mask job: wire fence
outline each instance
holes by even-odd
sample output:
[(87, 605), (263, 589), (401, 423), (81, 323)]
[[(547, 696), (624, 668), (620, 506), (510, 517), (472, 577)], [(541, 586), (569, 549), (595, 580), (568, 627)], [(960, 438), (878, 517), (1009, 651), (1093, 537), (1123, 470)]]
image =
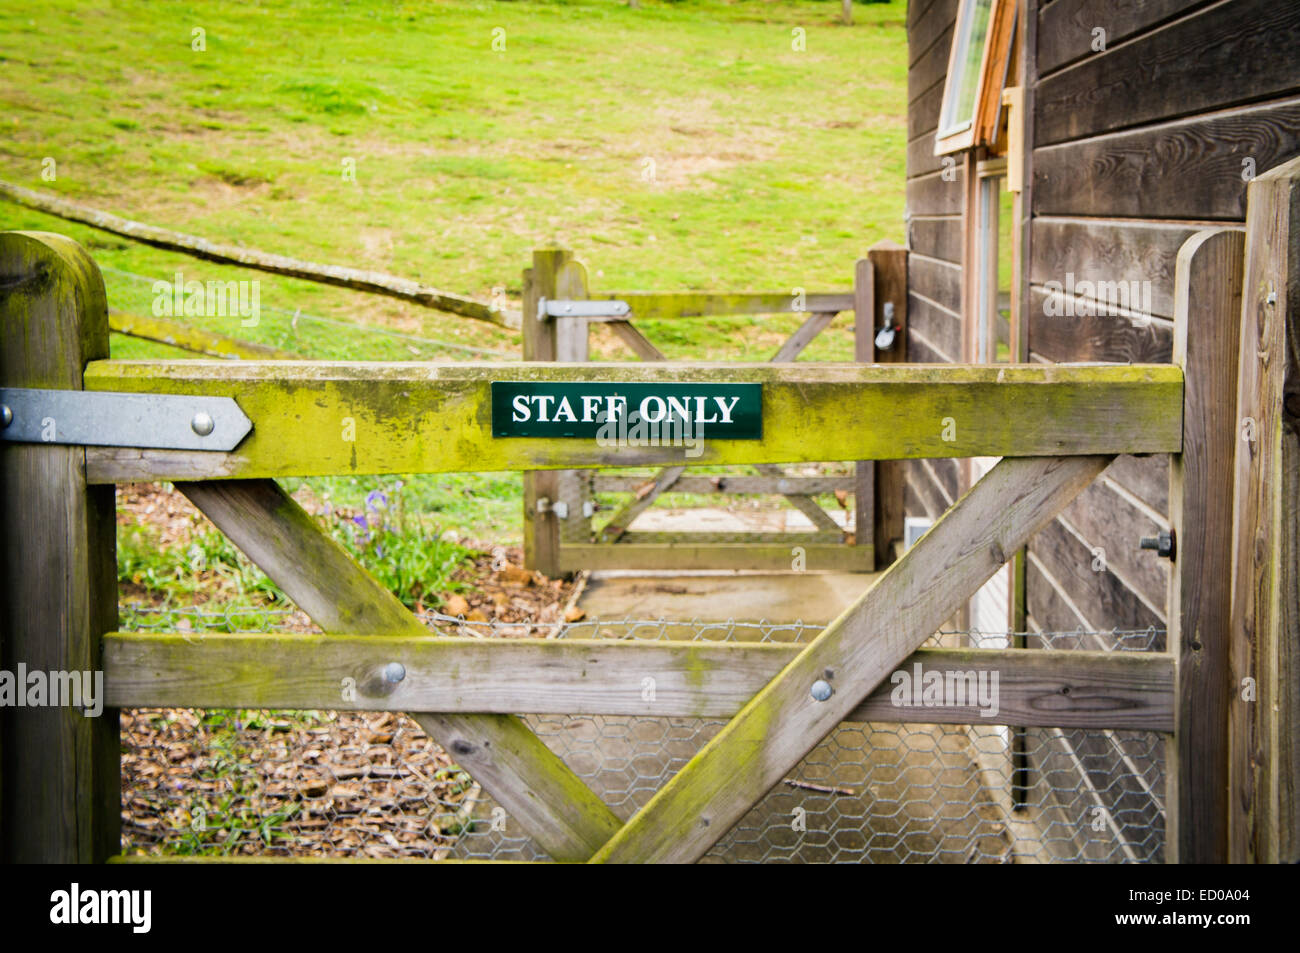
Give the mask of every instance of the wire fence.
[[(726, 834), (706, 857), (708, 862), (923, 862), (990, 863), (1058, 861), (1159, 862), (1164, 848), (1164, 745), (1157, 732), (847, 722), (836, 728)], [(123, 850), (137, 852), (545, 860), (546, 855), (508, 813), (407, 716), (385, 712), (315, 712), (134, 710), (122, 712)], [(524, 715), (525, 722), (622, 818), (629, 818), (725, 724), (724, 719)], [(474, 622), (430, 612), (425, 620), (435, 632), (465, 636), (803, 643), (817, 636), (820, 625), (737, 621), (600, 620), (530, 625)], [(1155, 628), (1140, 630), (1003, 633), (945, 630), (929, 644), (999, 647), (1018, 643), (1069, 650), (1159, 651), (1166, 633)], [(301, 625), (293, 610), (147, 608), (123, 606), (123, 629), (175, 628), (179, 617), (198, 632), (281, 631)]]

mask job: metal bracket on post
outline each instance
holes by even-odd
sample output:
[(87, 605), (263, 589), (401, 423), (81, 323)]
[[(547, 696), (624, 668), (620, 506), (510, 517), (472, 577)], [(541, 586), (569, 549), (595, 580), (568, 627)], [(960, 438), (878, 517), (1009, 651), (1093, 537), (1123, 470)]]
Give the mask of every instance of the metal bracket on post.
[(0, 388), (0, 441), (11, 442), (185, 450), (232, 451), (252, 429), (252, 423), (232, 398), (224, 397), (13, 388)]
[(538, 300), (538, 321), (544, 321), (549, 318), (566, 317), (621, 319), (630, 314), (630, 305), (624, 300), (583, 300), (549, 299), (543, 297)]

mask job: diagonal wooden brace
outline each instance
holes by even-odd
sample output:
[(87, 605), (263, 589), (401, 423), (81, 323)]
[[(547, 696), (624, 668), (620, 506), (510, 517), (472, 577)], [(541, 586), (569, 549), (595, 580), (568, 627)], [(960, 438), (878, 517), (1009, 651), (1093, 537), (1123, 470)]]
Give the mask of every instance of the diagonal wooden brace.
[[(989, 472), (851, 607), (835, 620), (762, 690), (592, 858), (592, 862), (691, 862), (699, 859), (768, 791), (951, 616), (967, 598), (1110, 463), (1110, 456), (1005, 459)], [(819, 679), (829, 683), (834, 693), (818, 702), (809, 692)]]
[[(431, 636), (429, 630), (358, 564), (272, 479), (176, 483), (176, 487), (281, 588), (324, 632), (371, 634), (402, 632)], [(556, 861), (584, 861), (620, 827), (619, 818), (517, 717), (508, 715), (415, 713), (411, 716), (455, 758)]]

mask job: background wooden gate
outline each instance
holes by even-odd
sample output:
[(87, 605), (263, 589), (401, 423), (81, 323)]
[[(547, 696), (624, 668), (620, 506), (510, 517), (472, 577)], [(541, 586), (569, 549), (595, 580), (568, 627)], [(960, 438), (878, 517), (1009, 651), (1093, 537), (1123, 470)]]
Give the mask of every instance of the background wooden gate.
[[(576, 470), (525, 473), (524, 544), (526, 566), (552, 576), (588, 569), (695, 570), (710, 569), (871, 571), (890, 562), (893, 541), (902, 539), (902, 470), (897, 461), (859, 461), (844, 475), (795, 475), (774, 464), (757, 464), (757, 474), (726, 476), (693, 474), (684, 453), (682, 464), (665, 466), (649, 477)], [(852, 312), (856, 362), (899, 363), (906, 361), (907, 250), (883, 241), (855, 264), (853, 289), (839, 293), (706, 293), (592, 292), (586, 267), (565, 250), (538, 250), (524, 276), (523, 357), (530, 361), (585, 362), (589, 357), (590, 323), (603, 322), (641, 361), (660, 362), (671, 360), (632, 323), (633, 318), (675, 319), (740, 314), (808, 313), (808, 317), (769, 359), (773, 363), (792, 362), (841, 313)], [(724, 498), (735, 494), (780, 496), (813, 525), (811, 531), (636, 531), (631, 524), (668, 491)], [(541, 299), (626, 301), (631, 307), (627, 316), (542, 316), (537, 308)], [(813, 499), (815, 495), (835, 493), (842, 503), (853, 498), (853, 524), (841, 525)], [(609, 520), (597, 520), (593, 497), (600, 493), (631, 494)], [(894, 330), (892, 347), (876, 348), (876, 333), (887, 323)], [(808, 432), (809, 443), (825, 442), (827, 434)]]

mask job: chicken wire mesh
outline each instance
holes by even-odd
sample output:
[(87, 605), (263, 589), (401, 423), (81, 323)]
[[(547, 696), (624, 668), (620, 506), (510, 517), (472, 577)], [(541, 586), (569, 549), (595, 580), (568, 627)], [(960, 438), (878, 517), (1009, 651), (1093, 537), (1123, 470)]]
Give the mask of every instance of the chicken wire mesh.
[[(1159, 862), (1164, 848), (1164, 744), (1156, 732), (846, 722), (834, 730), (723, 837), (704, 859), (708, 862)], [(389, 712), (297, 712), (136, 709), (121, 712), (123, 852), (542, 860), (548, 857), (516, 822), (409, 717)], [(523, 719), (623, 820), (629, 818), (725, 724), (725, 719), (527, 715)], [(476, 623), (430, 613), (424, 621), (443, 634), (599, 639), (655, 639), (800, 643), (815, 637), (820, 625), (648, 620), (590, 621), (529, 626)], [(929, 644), (1004, 647), (1011, 643), (1066, 650), (1159, 651), (1165, 632), (1147, 631), (987, 633), (970, 630), (940, 632)], [(179, 620), (197, 631), (262, 631), (300, 627), (292, 610), (146, 610), (124, 606), (122, 629), (175, 628)]]

